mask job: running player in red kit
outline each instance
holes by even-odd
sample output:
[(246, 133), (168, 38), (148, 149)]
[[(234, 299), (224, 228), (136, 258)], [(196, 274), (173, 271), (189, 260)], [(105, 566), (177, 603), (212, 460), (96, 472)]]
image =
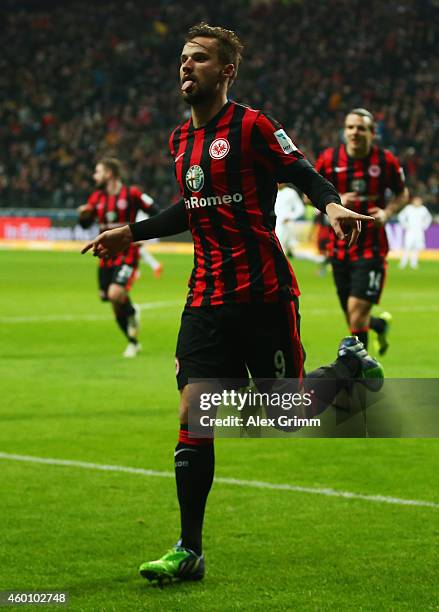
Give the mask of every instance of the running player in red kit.
[[(159, 210), (150, 196), (141, 192), (137, 187), (124, 185), (121, 180), (121, 162), (115, 158), (108, 157), (101, 160), (96, 164), (93, 176), (97, 190), (91, 194), (86, 204), (78, 208), (80, 224), (84, 227), (89, 227), (96, 218), (102, 231), (121, 226), (134, 221), (139, 210), (147, 212), (149, 216), (157, 214)], [(122, 253), (111, 259), (101, 260), (98, 272), (98, 279), (101, 300), (111, 302), (117, 323), (128, 340), (128, 344), (123, 354), (124, 357), (131, 358), (136, 356), (140, 349), (138, 338), (140, 310), (130, 300), (129, 291), (134, 281), (139, 259), (139, 247), (132, 244)]]
[[(278, 122), (259, 111), (227, 100), (227, 91), (236, 76), (243, 46), (234, 32), (200, 23), (189, 30), (180, 60), (180, 80), (183, 99), (191, 106), (191, 118), (173, 131), (169, 144), (182, 197), (180, 201), (154, 218), (103, 233), (82, 249), (83, 254), (91, 248), (97, 257), (112, 256), (135, 241), (175, 234), (190, 228), (194, 243), (194, 265), (177, 343), (177, 381), (180, 392), (180, 432), (175, 454), (175, 471), (181, 522), (180, 541), (159, 560), (141, 564), (140, 574), (150, 580), (168, 578), (196, 580), (204, 576), (204, 556), (202, 550), (202, 529), (205, 506), (214, 475), (214, 447), (212, 438), (194, 438), (188, 432), (188, 413), (193, 385), (189, 379), (247, 379), (247, 368), (253, 378), (303, 379), (304, 354), (300, 340), (298, 304), (299, 291), (293, 271), (276, 237), (274, 209), (278, 182), (293, 183), (327, 214), (336, 233), (351, 244), (359, 235), (361, 221), (373, 219), (344, 208), (334, 187), (313, 169)], [(349, 337), (342, 340), (335, 362), (311, 373), (304, 381), (330, 378), (344, 381), (348, 378), (382, 376), (381, 366), (369, 356), (357, 338)]]
[[(318, 159), (315, 167), (322, 175), (333, 183), (341, 195), (342, 203), (349, 209), (373, 216), (376, 223), (365, 223), (358, 241), (349, 247), (331, 230), (328, 254), (332, 265), (334, 278), (340, 302), (352, 334), (356, 335), (367, 348), (369, 327), (377, 333), (379, 354), (384, 354), (388, 347), (387, 335), (390, 317), (389, 313), (383, 313), (378, 317), (371, 316), (372, 305), (378, 303), (382, 292), (385, 275), (388, 245), (384, 224), (408, 203), (408, 191), (405, 186), (403, 172), (396, 157), (389, 151), (374, 144), (375, 129), (373, 115), (365, 109), (355, 108), (346, 115), (344, 130), (345, 144), (325, 150)], [(386, 202), (386, 190), (392, 191), (392, 198)]]

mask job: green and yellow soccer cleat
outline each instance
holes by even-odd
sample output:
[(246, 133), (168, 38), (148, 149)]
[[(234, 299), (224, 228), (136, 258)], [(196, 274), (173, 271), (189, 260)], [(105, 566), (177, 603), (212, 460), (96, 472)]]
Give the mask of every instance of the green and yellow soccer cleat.
[(199, 556), (191, 550), (177, 545), (166, 553), (163, 557), (157, 560), (143, 563), (139, 569), (141, 576), (152, 582), (156, 581), (160, 584), (164, 582), (170, 582), (178, 580), (192, 581), (201, 580), (204, 576), (205, 568), (204, 559), (204, 555)]
[(374, 347), (379, 355), (384, 355), (389, 347), (388, 335), (391, 327), (392, 315), (388, 312), (382, 312), (378, 318), (383, 320), (385, 324), (384, 329), (381, 333), (378, 333), (376, 338), (374, 342)]
[(362, 342), (355, 336), (346, 336), (340, 343), (338, 351), (338, 356), (341, 357), (348, 355), (357, 358), (361, 367), (362, 381), (365, 387), (372, 391), (378, 391), (382, 388), (384, 381), (384, 371), (382, 365), (376, 360), (368, 354)]

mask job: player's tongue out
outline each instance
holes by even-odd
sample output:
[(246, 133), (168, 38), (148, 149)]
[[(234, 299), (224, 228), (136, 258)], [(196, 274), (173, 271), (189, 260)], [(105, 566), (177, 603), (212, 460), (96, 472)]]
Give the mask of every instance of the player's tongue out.
[(194, 81), (190, 80), (186, 80), (182, 85), (181, 90), (184, 92), (190, 91), (192, 88), (194, 84)]

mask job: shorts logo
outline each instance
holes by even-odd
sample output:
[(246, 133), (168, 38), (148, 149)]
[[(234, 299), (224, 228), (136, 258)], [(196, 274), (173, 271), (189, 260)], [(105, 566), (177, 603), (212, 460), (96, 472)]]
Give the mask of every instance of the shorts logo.
[(125, 210), (127, 208), (128, 204), (127, 200), (123, 199), (119, 199), (117, 202), (117, 208), (121, 210)]
[(180, 370), (180, 365), (179, 360), (176, 356), (175, 361), (175, 365), (176, 375), (178, 375)]
[(284, 129), (280, 129), (273, 133), (277, 141), (282, 149), (284, 153), (289, 154), (297, 150), (297, 148), (291, 139), (287, 134)]
[(189, 190), (193, 192), (200, 192), (204, 185), (204, 173), (202, 169), (199, 165), (194, 165), (189, 168), (186, 174), (186, 184)]
[(381, 168), (377, 165), (371, 165), (368, 170), (368, 174), (372, 177), (375, 178), (381, 175)]
[(214, 140), (211, 144), (209, 148), (209, 154), (211, 158), (216, 159), (222, 159), (227, 155), (230, 150), (230, 145), (227, 139), (219, 138)]

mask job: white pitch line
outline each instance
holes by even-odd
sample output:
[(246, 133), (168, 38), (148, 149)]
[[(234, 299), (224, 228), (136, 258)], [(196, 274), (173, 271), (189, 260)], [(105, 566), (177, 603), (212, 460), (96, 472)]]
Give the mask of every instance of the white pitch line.
[[(111, 314), (101, 315), (80, 315), (58, 314), (53, 315), (29, 316), (8, 316), (0, 317), (0, 323), (10, 324), (19, 323), (59, 322), (90, 321), (102, 321), (111, 319)], [(159, 301), (139, 304), (141, 310), (148, 310), (178, 306), (184, 307), (184, 300), (174, 300), (172, 301)], [(391, 308), (391, 312), (439, 312), (439, 306), (403, 306)], [(312, 315), (339, 314), (339, 308), (312, 308), (302, 307), (301, 312), (302, 316)]]
[[(404, 306), (390, 307), (389, 309), (392, 313), (397, 312), (405, 313), (406, 312), (417, 312), (422, 313), (439, 312), (439, 306), (434, 305), (430, 306), (418, 306)], [(307, 314), (314, 315), (334, 314), (340, 312), (340, 309), (336, 308), (308, 308), (302, 305), (300, 311), (302, 316), (306, 317)]]
[[(48, 322), (90, 321), (102, 321), (111, 319), (111, 313), (99, 315), (81, 315), (59, 314), (36, 316), (10, 316), (0, 317), (0, 323), (25, 323)], [(184, 304), (181, 300), (174, 300), (172, 301), (162, 301), (142, 303), (139, 306), (141, 310), (148, 310), (171, 307)]]
[[(223, 484), (249, 488), (264, 489), (312, 494), (373, 502), (407, 506), (425, 507), (439, 509), (439, 503), (420, 500), (406, 499), (388, 496), (362, 494), (328, 488), (307, 487), (287, 484), (281, 484), (251, 480), (245, 480), (223, 477), (215, 477), (215, 482)], [(134, 474), (153, 477), (174, 478), (174, 473), (170, 472), (123, 466), (99, 464), (79, 461), (50, 458), (13, 454), (0, 452), (0, 459), (58, 466), (71, 467), (93, 470)]]

